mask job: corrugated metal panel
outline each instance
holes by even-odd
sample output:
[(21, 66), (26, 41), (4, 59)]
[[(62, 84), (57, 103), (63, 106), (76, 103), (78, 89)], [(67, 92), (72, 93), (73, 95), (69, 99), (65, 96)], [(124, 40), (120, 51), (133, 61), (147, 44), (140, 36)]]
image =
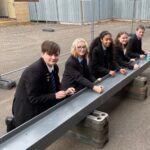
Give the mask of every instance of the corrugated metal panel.
[(141, 20), (150, 20), (150, 0), (142, 0), (141, 9)]
[(40, 0), (40, 1), (36, 3), (37, 12), (37, 16), (39, 21), (45, 21), (46, 19), (44, 9), (45, 11), (45, 5), (44, 1), (46, 0)]
[(101, 20), (108, 19), (112, 19), (113, 15), (113, 0), (100, 0), (99, 5), (100, 10), (99, 13), (99, 17), (100, 15), (99, 19)]
[(133, 8), (134, 0), (124, 0), (122, 1), (118, 0), (114, 0), (113, 5), (113, 18), (116, 19), (132, 19), (133, 15)]
[(30, 16), (30, 20), (34, 21), (38, 20), (38, 17), (36, 13), (36, 5), (35, 7), (36, 3), (32, 2), (30, 2), (29, 5), (29, 10)]
[(34, 21), (38, 19), (40, 21), (58, 21), (56, 0), (39, 0), (39, 2), (30, 2), (29, 4), (29, 8), (30, 16), (31, 20), (35, 20)]
[(126, 19), (133, 20), (131, 19), (140, 20), (150, 20), (150, 0), (122, 0), (124, 1), (118, 0), (114, 0), (113, 3), (113, 18), (116, 19)]
[(45, 0), (45, 15), (47, 18), (46, 17), (47, 21), (58, 21), (58, 15), (57, 12), (58, 14), (57, 10), (58, 12), (57, 7), (57, 3), (56, 2), (58, 1), (54, 0)]
[(82, 0), (82, 8), (83, 14), (82, 12), (83, 16), (83, 22), (90, 22), (94, 20), (94, 21), (98, 21), (99, 19), (99, 0)]
[(78, 23), (81, 22), (81, 5), (80, 0), (58, 0), (58, 7), (59, 21), (62, 22), (74, 22)]

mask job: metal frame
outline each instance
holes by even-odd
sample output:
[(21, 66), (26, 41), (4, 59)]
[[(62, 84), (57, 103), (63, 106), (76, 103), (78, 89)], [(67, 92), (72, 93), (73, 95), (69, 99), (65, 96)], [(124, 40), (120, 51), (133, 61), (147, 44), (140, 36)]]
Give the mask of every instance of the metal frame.
[(0, 138), (0, 149), (3, 150), (8, 150), (17, 149), (21, 150), (28, 149), (44, 149), (51, 144), (68, 130), (76, 124), (80, 122), (85, 117), (95, 109), (101, 105), (108, 100), (112, 96), (120, 90), (130, 82), (137, 76), (150, 66), (150, 60), (149, 62), (145, 60), (140, 60), (139, 63), (141, 67), (137, 70), (128, 70), (128, 74), (124, 76), (118, 73), (115, 77), (108, 77), (107, 80), (102, 80), (99, 84), (104, 85), (105, 89), (104, 93), (100, 94), (96, 93), (91, 90), (86, 88), (81, 91), (73, 96), (66, 99), (50, 109), (41, 114), (29, 121), (7, 134)]

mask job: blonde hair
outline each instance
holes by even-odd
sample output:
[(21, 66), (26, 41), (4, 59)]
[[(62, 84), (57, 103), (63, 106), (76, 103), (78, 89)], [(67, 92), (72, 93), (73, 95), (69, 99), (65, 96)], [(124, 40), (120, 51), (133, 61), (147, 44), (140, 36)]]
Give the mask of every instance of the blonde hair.
[(87, 57), (88, 53), (88, 44), (86, 40), (82, 38), (78, 38), (74, 40), (71, 47), (71, 55), (74, 55), (72, 56), (77, 57), (77, 52), (76, 51), (78, 44), (78, 43), (83, 42), (84, 42), (86, 47), (86, 51), (85, 58)]

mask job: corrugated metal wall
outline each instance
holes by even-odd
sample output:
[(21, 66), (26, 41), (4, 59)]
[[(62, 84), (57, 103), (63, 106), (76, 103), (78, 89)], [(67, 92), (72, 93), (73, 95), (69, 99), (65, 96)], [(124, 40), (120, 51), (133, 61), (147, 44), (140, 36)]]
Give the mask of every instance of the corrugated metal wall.
[(94, 21), (92, 20), (96, 21), (108, 19), (126, 19), (130, 20), (133, 18), (139, 20), (150, 20), (150, 0), (39, 0), (39, 2), (30, 2), (29, 4), (30, 16), (31, 20), (48, 21), (54, 21), (70, 23), (84, 23)]

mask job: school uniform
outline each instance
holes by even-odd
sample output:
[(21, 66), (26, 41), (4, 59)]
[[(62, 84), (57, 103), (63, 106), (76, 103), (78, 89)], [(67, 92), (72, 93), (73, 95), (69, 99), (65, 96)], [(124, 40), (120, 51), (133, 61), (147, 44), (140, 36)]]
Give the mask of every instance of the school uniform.
[(92, 74), (97, 78), (102, 77), (109, 73), (110, 70), (115, 70), (116, 68), (113, 58), (113, 53), (111, 48), (106, 48), (102, 47), (102, 46), (99, 42), (98, 45), (93, 49), (91, 57), (89, 59), (89, 67)]
[(121, 43), (120, 45), (115, 45), (114, 48), (114, 57), (115, 61), (121, 68), (124, 67), (129, 69), (133, 69), (133, 65), (131, 64), (130, 59), (126, 54), (126, 50), (124, 50), (122, 46), (121, 47)]
[[(13, 104), (12, 110), (14, 117), (15, 126), (18, 126), (25, 122), (44, 111), (58, 103), (58, 101), (55, 96), (55, 92), (59, 91), (60, 85), (58, 74), (58, 66), (54, 64), (52, 72), (49, 72), (48, 68), (43, 59), (44, 58), (41, 58), (38, 60), (27, 68), (26, 68), (21, 77), (17, 87), (14, 99)], [(55, 82), (55, 85), (52, 85), (52, 82)], [(51, 80), (54, 79), (54, 81)]]
[(127, 47), (127, 55), (131, 58), (140, 58), (140, 55), (145, 53), (144, 52), (142, 49), (142, 39), (138, 39), (137, 35), (135, 33), (129, 40)]
[(91, 88), (92, 89), (94, 85), (93, 81), (95, 81), (95, 78), (90, 74), (87, 64), (87, 60), (85, 58), (81, 59), (79, 59), (71, 55), (68, 59), (65, 64), (65, 69), (63, 75), (62, 82), (61, 80), (61, 85), (62, 89), (66, 89), (70, 87), (74, 87), (76, 91), (78, 91), (84, 88), (85, 87)]

